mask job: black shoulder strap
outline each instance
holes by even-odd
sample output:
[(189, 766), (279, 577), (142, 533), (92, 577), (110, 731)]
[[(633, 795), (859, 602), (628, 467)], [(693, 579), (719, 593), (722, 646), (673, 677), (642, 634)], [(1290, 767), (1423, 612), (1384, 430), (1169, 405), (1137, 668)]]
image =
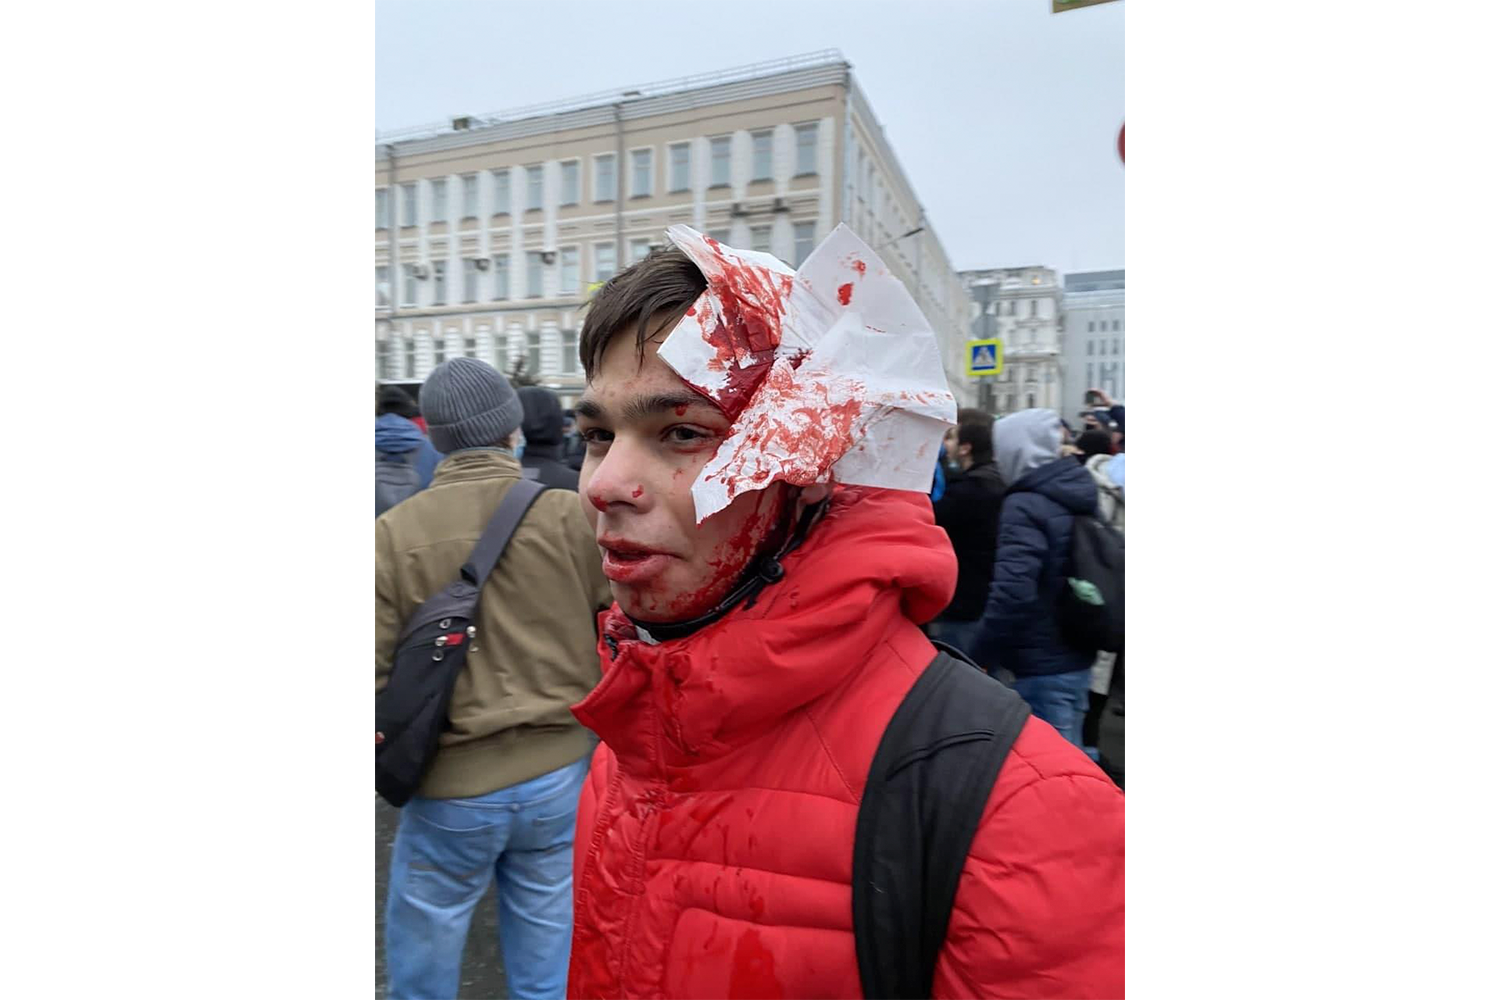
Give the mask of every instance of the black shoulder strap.
[(986, 675), (956, 649), (937, 643), (939, 652), (904, 699), (887, 726), (874, 757), (858, 812), (853, 861), (853, 912), (857, 961), (866, 998), (931, 998), (934, 969), (946, 935), (961, 872), (983, 812), (1003, 762), (1031, 711), (1018, 694)]
[(507, 491), (461, 571), (463, 577), (476, 586), (482, 587), (505, 549), (515, 530), (534, 501), (548, 487), (536, 481), (521, 479)]

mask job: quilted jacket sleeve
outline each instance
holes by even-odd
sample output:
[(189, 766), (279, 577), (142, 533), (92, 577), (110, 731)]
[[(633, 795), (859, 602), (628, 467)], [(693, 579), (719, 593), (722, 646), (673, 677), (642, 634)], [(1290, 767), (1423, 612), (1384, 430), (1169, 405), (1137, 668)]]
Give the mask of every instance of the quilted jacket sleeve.
[(989, 651), (1012, 645), (1026, 623), (1035, 617), (1039, 596), (1039, 582), (1047, 554), (1048, 544), (1044, 528), (1022, 496), (1006, 503), (1002, 507), (993, 576), (981, 626), (981, 646)]
[(934, 981), (934, 997), (1116, 998), (1124, 996), (1124, 795), (1072, 747), (1048, 752), (1052, 761), (1071, 754), (1076, 764), (1039, 770), (1024, 760), (1012, 763), (1029, 779), (997, 781), (964, 869)]

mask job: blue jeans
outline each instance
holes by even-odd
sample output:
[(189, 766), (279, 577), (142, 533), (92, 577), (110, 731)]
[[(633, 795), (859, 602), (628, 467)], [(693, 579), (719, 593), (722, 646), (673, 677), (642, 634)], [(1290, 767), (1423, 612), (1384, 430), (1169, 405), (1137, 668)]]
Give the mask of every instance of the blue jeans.
[(1031, 707), (1033, 714), (1054, 726), (1068, 741), (1082, 748), (1083, 725), (1088, 709), (1088, 693), (1091, 675), (1091, 668), (1078, 671), (1047, 675), (1017, 677), (1011, 685)]
[(393, 1000), (452, 998), (457, 996), (463, 951), (472, 913), (493, 877), (496, 881), (501, 952), (510, 997), (529, 999), (564, 997), (572, 934), (572, 854), (578, 801), (590, 758), (586, 756), (575, 763), (514, 786), (481, 796), (461, 799), (411, 799), (403, 809), (393, 851), (385, 926), (388, 996)]

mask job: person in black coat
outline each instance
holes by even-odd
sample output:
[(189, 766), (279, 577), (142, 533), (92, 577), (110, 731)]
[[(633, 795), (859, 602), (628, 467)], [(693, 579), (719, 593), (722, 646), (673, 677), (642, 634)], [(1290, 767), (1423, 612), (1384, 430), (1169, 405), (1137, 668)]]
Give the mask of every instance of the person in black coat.
[(987, 597), (994, 563), (1002, 484), (993, 459), (991, 436), (993, 418), (982, 410), (959, 410), (959, 424), (950, 430), (943, 440), (949, 462), (963, 473), (948, 480), (942, 498), (934, 503), (934, 519), (947, 533), (958, 560), (958, 581), (953, 600), (928, 627), (929, 637), (950, 644), (974, 658), (976, 650), (974, 641)]
[(564, 413), (556, 393), (543, 387), (531, 386), (517, 390), (523, 409), (522, 433), (526, 442), (520, 460), (525, 475), (551, 487), (578, 490), (579, 473), (568, 467), (564, 460)]
[(1016, 677), (1013, 686), (1031, 706), (1034, 714), (1055, 726), (1070, 741), (1081, 747), (1091, 669), (1096, 653), (1071, 646), (1060, 633), (1055, 610), (1067, 584), (1074, 517), (1097, 513), (1097, 489), (1092, 477), (1074, 457), (1059, 457), (1062, 421), (1054, 411), (1030, 408), (995, 422), (992, 432), (993, 457), (1005, 486), (992, 577), (976, 640), (983, 662), (1009, 671)]

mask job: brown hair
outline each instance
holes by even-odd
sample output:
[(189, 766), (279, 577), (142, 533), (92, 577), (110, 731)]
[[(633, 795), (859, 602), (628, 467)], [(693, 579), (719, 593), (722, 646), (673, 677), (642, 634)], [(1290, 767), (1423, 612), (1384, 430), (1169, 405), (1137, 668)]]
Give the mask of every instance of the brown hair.
[(651, 318), (662, 312), (682, 314), (707, 289), (707, 282), (700, 270), (681, 249), (672, 246), (653, 250), (647, 257), (611, 278), (593, 297), (588, 306), (580, 337), (579, 352), (586, 379), (593, 380), (610, 340), (630, 323), (636, 323), (636, 343), (638, 355), (644, 357), (646, 343), (655, 332), (650, 326)]

